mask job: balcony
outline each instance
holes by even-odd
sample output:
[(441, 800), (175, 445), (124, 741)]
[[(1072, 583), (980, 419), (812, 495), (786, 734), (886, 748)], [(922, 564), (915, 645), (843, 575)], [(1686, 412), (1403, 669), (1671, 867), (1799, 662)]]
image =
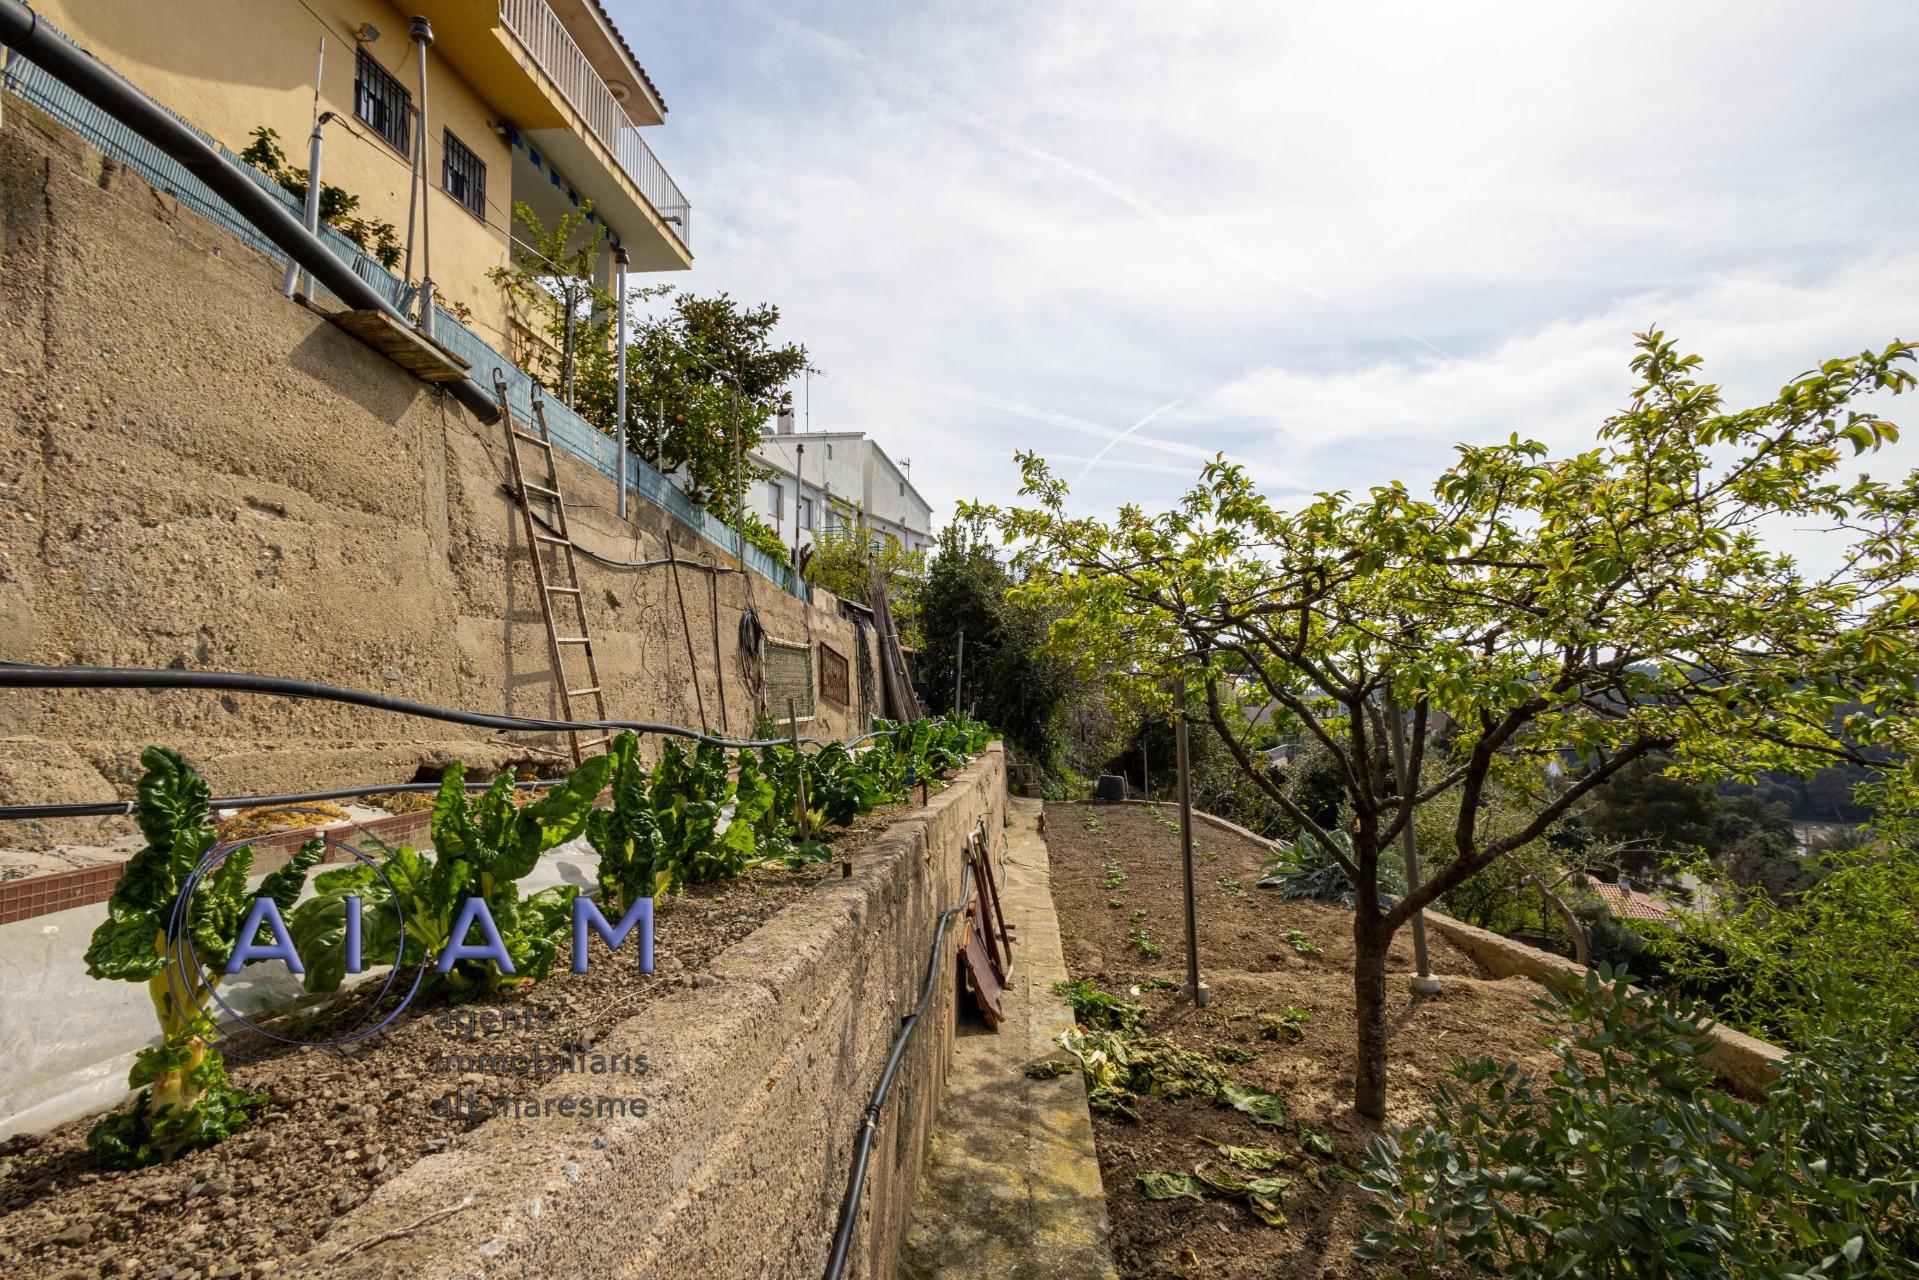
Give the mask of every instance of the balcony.
[(563, 97), (684, 248), (690, 245), (690, 204), (632, 123), (619, 98), (601, 77), (559, 17), (544, 0), (499, 0), (500, 22)]

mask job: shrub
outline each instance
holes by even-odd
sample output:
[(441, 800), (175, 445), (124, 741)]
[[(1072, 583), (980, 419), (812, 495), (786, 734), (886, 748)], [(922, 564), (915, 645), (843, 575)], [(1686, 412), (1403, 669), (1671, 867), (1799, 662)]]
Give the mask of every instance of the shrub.
[[(1310, 835), (1279, 843), (1278, 850), (1263, 866), (1257, 886), (1279, 889), (1284, 897), (1314, 899), (1338, 903), (1350, 909), (1355, 905), (1354, 885), (1347, 873), (1323, 846)], [(1382, 857), (1379, 868), (1379, 887), (1389, 903), (1405, 892), (1404, 876), (1396, 860)], [(1350, 842), (1343, 832), (1333, 832), (1334, 837), (1350, 855)]]
[(1561, 1063), (1544, 1081), (1487, 1058), (1462, 1063), (1432, 1093), (1433, 1121), (1377, 1139), (1359, 1177), (1360, 1185), (1379, 1196), (1360, 1256), (1405, 1266), (1415, 1274), (1550, 1276), (1686, 1275), (1736, 1277), (1914, 1275), (1919, 1240), (1919, 1058), (1856, 1039), (1825, 1039), (1792, 1060), (1762, 1106), (1719, 1092), (1699, 1058), (1707, 1043), (1688, 1009), (1667, 995), (1632, 990), (1619, 969), (1604, 969), (1540, 1002)]

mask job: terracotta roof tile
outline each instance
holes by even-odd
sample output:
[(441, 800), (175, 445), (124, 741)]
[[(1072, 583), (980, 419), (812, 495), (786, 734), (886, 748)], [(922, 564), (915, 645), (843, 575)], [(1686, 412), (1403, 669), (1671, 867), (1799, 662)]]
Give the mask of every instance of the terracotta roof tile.
[(1612, 882), (1592, 880), (1589, 885), (1601, 898), (1615, 917), (1659, 921), (1672, 919), (1671, 910), (1649, 894)]

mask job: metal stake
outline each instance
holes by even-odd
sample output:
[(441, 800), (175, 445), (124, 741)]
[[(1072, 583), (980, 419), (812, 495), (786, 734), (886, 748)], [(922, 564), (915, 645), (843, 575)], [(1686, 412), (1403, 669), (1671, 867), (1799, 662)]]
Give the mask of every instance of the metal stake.
[[(1414, 830), (1405, 727), (1401, 712), (1388, 689), (1384, 694), (1384, 709), (1391, 728), (1390, 740), (1397, 790), (1406, 809), (1404, 823), (1400, 835), (1409, 894), (1417, 891), (1421, 881), (1416, 834)], [(1431, 974), (1424, 919), (1422, 911), (1413, 913), (1412, 922), (1416, 969), (1412, 984), (1415, 994), (1427, 996), (1436, 995), (1441, 992), (1441, 982)]]
[(1181, 840), (1185, 901), (1187, 968), (1188, 980), (1180, 995), (1192, 997), (1196, 1007), (1204, 1007), (1210, 1001), (1210, 990), (1200, 982), (1197, 933), (1196, 891), (1192, 831), (1192, 812), (1189, 781), (1189, 747), (1186, 715), (1185, 674), (1183, 667), (1177, 672), (1175, 689), (1177, 790), (1181, 819)]
[(624, 521), (628, 513), (628, 485), (626, 459), (627, 445), (627, 390), (626, 369), (627, 347), (626, 317), (628, 252), (622, 244), (614, 247), (614, 257), (617, 268), (616, 341), (616, 456), (618, 504), (617, 515)]
[(789, 728), (791, 736), (791, 748), (795, 754), (797, 786), (798, 822), (803, 841), (811, 837), (807, 807), (805, 766), (801, 757), (797, 729), (796, 699), (789, 698)]
[(956, 655), (954, 714), (959, 715), (962, 706), (963, 660), (965, 631), (961, 628), (958, 634), (958, 641)]

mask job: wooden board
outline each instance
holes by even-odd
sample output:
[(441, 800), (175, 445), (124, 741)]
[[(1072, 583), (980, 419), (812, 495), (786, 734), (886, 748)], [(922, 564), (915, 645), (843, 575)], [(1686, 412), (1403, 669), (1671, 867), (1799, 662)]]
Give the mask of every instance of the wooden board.
[(469, 367), (466, 362), (397, 321), (384, 311), (371, 309), (338, 312), (329, 317), (332, 322), (424, 381), (433, 382), (460, 382), (467, 376)]

